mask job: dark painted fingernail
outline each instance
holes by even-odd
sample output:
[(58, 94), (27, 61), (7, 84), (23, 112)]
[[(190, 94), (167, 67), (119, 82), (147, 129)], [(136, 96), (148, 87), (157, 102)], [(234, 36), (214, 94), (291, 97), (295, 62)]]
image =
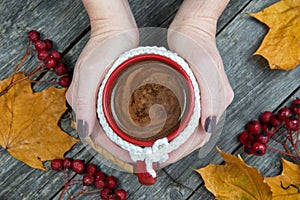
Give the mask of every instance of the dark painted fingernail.
[(211, 133), (215, 130), (216, 126), (216, 116), (212, 116), (208, 117), (205, 121), (205, 125), (204, 127), (206, 132)]
[(86, 121), (82, 120), (78, 120), (77, 125), (77, 129), (79, 137), (83, 138), (87, 137), (88, 133), (88, 125)]

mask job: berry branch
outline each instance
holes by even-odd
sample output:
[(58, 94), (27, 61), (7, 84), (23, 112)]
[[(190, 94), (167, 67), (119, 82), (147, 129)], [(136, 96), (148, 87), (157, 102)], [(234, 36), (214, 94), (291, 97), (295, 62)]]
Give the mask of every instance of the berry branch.
[[(61, 54), (56, 50), (52, 50), (53, 46), (52, 42), (48, 39), (42, 40), (40, 39), (40, 35), (37, 31), (33, 30), (27, 34), (29, 40), (26, 46), (25, 53), (19, 62), (16, 66), (14, 71), (12, 77), (10, 84), (5, 87), (1, 92), (0, 90), (0, 96), (6, 94), (12, 87), (20, 82), (25, 81), (29, 81), (32, 83), (45, 83), (55, 85), (59, 85), (62, 87), (68, 87), (71, 81), (69, 76), (67, 74), (68, 70), (61, 60)], [(22, 72), (20, 70), (26, 60), (30, 57), (37, 54), (37, 57), (40, 62), (32, 69), (30, 71), (26, 71), (26, 69)], [(44, 81), (34, 80), (34, 78), (47, 72), (53, 72), (57, 75), (56, 79), (48, 81)], [(15, 79), (15, 75), (18, 73), (21, 73), (26, 77), (19, 79)]]
[[(257, 156), (261, 156), (265, 154), (267, 149), (277, 152), (281, 154), (289, 157), (294, 160), (295, 164), (300, 164), (299, 136), (300, 128), (300, 98), (293, 100), (290, 107), (285, 107), (280, 109), (277, 113), (273, 113), (269, 111), (265, 111), (259, 116), (259, 120), (252, 120), (246, 124), (246, 130), (239, 134), (239, 140), (244, 146), (244, 151), (248, 154), (253, 154)], [(271, 139), (282, 146), (283, 150), (267, 145)]]

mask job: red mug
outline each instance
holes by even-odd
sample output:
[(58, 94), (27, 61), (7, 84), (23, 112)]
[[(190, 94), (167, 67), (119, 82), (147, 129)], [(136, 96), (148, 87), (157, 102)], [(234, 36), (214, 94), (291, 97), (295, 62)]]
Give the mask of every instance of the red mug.
[[(126, 149), (128, 145), (133, 146), (131, 151), (139, 151), (144, 148), (154, 148), (158, 149), (162, 140), (170, 142), (180, 134), (186, 128), (195, 112), (195, 80), (191, 81), (191, 73), (189, 73), (171, 56), (167, 56), (160, 52), (161, 48), (153, 47), (161, 53), (152, 52), (148, 53), (143, 51), (134, 55), (130, 54), (126, 57), (117, 62), (107, 75), (102, 90), (102, 107), (105, 120), (109, 127), (109, 137), (116, 143)], [(158, 167), (158, 163), (154, 162), (149, 163), (144, 160), (136, 159), (136, 173), (141, 184), (146, 185), (150, 185), (154, 184), (156, 180), (156, 176), (149, 172), (149, 167), (156, 171)], [(197, 124), (192, 126), (196, 128)], [(117, 143), (121, 141), (121, 144)]]

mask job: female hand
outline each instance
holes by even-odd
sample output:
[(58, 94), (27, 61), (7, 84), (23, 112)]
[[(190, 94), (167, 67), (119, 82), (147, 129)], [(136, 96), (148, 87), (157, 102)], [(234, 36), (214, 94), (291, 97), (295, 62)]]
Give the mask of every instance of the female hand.
[(190, 65), (199, 84), (200, 89), (201, 115), (200, 124), (198, 128), (184, 145), (178, 150), (173, 151), (170, 155), (170, 158), (163, 166), (174, 162), (187, 155), (196, 149), (204, 145), (213, 133), (216, 127), (217, 122), (224, 111), (233, 100), (233, 91), (225, 73), (221, 57), (216, 46), (216, 30), (217, 20), (225, 8), (229, 1), (230, 0), (218, 0), (214, 1), (208, 0), (185, 0), (182, 5), (170, 27), (168, 33), (168, 43), (171, 50), (177, 53), (185, 59)]

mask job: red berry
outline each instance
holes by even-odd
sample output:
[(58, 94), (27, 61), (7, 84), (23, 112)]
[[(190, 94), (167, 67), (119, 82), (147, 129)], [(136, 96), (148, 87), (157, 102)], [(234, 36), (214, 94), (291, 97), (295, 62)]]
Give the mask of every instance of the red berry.
[(63, 160), (61, 159), (55, 159), (51, 161), (51, 166), (52, 170), (58, 171), (63, 169)]
[(51, 50), (53, 46), (52, 41), (48, 39), (45, 39), (44, 42), (46, 46), (47, 51), (48, 50)]
[(281, 108), (278, 112), (277, 114), (279, 119), (282, 121), (288, 118), (292, 115), (292, 113), (290, 109), (285, 107), (286, 108)]
[(294, 131), (298, 131), (300, 128), (300, 122), (299, 118), (298, 118), (294, 116), (290, 118), (285, 120), (285, 125), (287, 129)]
[(116, 178), (113, 176), (108, 176), (107, 179), (107, 186), (109, 189), (113, 189), (117, 187), (118, 182)]
[(44, 64), (47, 68), (51, 69), (56, 67), (57, 66), (57, 62), (54, 58), (50, 57), (47, 57), (44, 62)]
[(91, 174), (85, 174), (83, 177), (82, 181), (84, 186), (87, 186), (94, 185), (95, 179), (93, 175)]
[(275, 134), (277, 129), (272, 124), (268, 123), (269, 124), (265, 124), (262, 129), (263, 129), (264, 134), (265, 133), (270, 137), (271, 137)]
[(101, 199), (107, 199), (110, 194), (112, 194), (112, 191), (109, 189), (107, 188), (105, 188), (100, 191), (100, 195)]
[(246, 126), (247, 130), (252, 133), (259, 133), (261, 130), (261, 125), (259, 121), (255, 120), (251, 120)]
[(239, 142), (243, 144), (245, 144), (249, 143), (249, 133), (246, 131), (242, 132), (239, 136)]
[(56, 60), (60, 60), (61, 59), (61, 55), (60, 52), (55, 50), (54, 52), (53, 50), (50, 54), (50, 57), (52, 57), (56, 59)]
[(276, 127), (280, 126), (282, 122), (278, 116), (277, 114), (272, 116), (271, 115), (270, 122), (271, 124)]
[(96, 179), (105, 179), (106, 178), (106, 174), (100, 171), (96, 172), (95, 175)]
[(244, 152), (248, 154), (253, 154), (252, 149), (252, 145), (251, 144), (248, 144), (244, 145)]
[(294, 114), (300, 115), (300, 99), (295, 99), (297, 100), (293, 100), (292, 103), (292, 110)]
[(256, 142), (258, 137), (259, 137), (260, 133), (252, 133), (254, 132), (248, 134), (248, 143), (252, 143)]
[(259, 143), (267, 144), (268, 143), (270, 139), (269, 135), (267, 135), (267, 134), (263, 132), (257, 137), (256, 142), (261, 142)]
[(273, 113), (269, 111), (267, 111), (263, 112), (260, 116), (260, 121), (265, 124), (265, 123), (269, 123), (270, 121), (270, 119), (273, 114)]
[(107, 185), (107, 181), (104, 179), (96, 179), (94, 185), (95, 183), (95, 187), (98, 188), (105, 188)]
[(38, 32), (35, 30), (31, 30), (30, 32), (29, 30), (27, 37), (28, 35), (29, 40), (33, 41), (31, 42), (35, 42), (39, 40), (40, 40), (40, 36)]
[(40, 40), (36, 41), (36, 43), (35, 41), (34, 46), (37, 51), (46, 50), (46, 46), (45, 42), (44, 42)]
[(42, 61), (43, 61), (49, 56), (49, 52), (46, 50), (42, 50), (38, 51), (38, 59)]
[(70, 85), (71, 81), (69, 77), (67, 76), (63, 76), (59, 78), (58, 83), (60, 86), (64, 87), (68, 87)]
[(125, 190), (123, 189), (119, 189), (115, 191), (115, 194), (118, 200), (126, 200), (126, 196), (127, 194)]
[(106, 200), (115, 200), (116, 197), (115, 194), (109, 194)]
[(97, 171), (97, 169), (96, 165), (92, 164), (88, 164), (86, 167), (86, 173), (90, 174), (95, 175)]
[(72, 158), (65, 158), (63, 161), (63, 167), (67, 169), (71, 169), (72, 168), (72, 164), (73, 160)]
[(258, 142), (257, 142), (255, 143), (254, 143), (252, 147), (252, 153), (253, 151), (254, 155), (259, 156), (261, 156), (265, 154), (266, 152), (266, 145), (262, 143)]
[(60, 76), (66, 74), (67, 73), (67, 69), (63, 63), (61, 62), (60, 61), (54, 69), (54, 73), (55, 71), (56, 75)]
[(84, 173), (85, 169), (85, 165), (83, 161), (81, 160), (74, 160), (72, 163), (72, 167), (73, 171), (77, 173), (77, 174), (81, 174)]

